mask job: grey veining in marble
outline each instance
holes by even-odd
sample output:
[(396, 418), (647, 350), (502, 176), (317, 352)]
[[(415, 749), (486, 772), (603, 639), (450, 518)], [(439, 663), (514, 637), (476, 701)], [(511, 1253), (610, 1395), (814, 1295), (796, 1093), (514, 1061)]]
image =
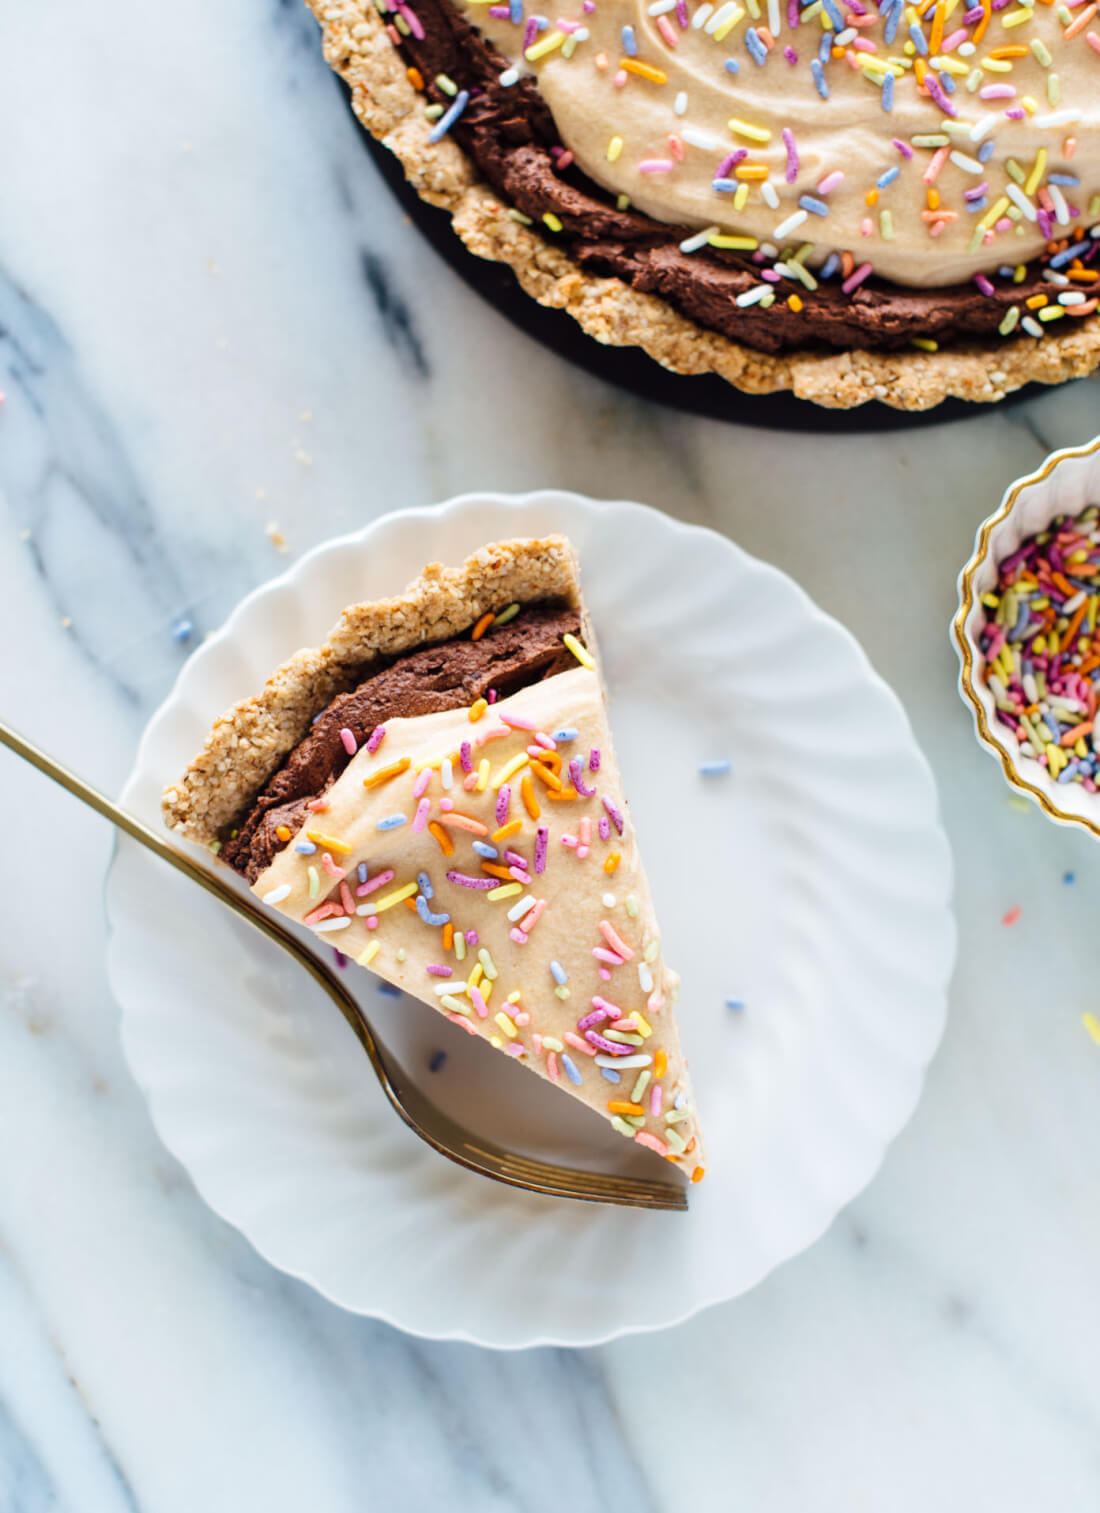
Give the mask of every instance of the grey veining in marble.
[(935, 766), (958, 862), (962, 952), (947, 1037), (918, 1112), (874, 1183), (816, 1247), (749, 1295), (675, 1330), (581, 1353), (538, 1351), (511, 1356), (422, 1342), (340, 1312), (269, 1268), (203, 1204), (157, 1139), (122, 1061), (104, 968), (100, 889), (112, 842), (101, 823), (2, 756), (7, 843), (0, 902), (0, 1513), (343, 1513), (374, 1506), (418, 1510), (774, 1510), (778, 1513), (1092, 1513), (1100, 1504), (1100, 1053), (1081, 1028), (1081, 1010), (1095, 1006), (1100, 864), (1090, 843), (1011, 807), (958, 702), (945, 629), (974, 528), (1007, 483), (1054, 448), (1100, 431), (1100, 383), (1084, 383), (966, 423), (875, 437), (786, 436), (659, 411), (566, 365), (481, 304), (407, 224), (375, 173), (298, 0), (91, 7), (59, 1), (6, 9), (0, 64), (0, 351), (0, 705), (4, 714), (109, 789), (121, 785), (141, 729), (191, 647), (254, 585), (285, 566), (270, 529), (282, 531), (290, 557), (385, 510), (475, 488), (567, 487), (645, 501), (721, 530), (793, 574), (858, 635), (901, 694)]

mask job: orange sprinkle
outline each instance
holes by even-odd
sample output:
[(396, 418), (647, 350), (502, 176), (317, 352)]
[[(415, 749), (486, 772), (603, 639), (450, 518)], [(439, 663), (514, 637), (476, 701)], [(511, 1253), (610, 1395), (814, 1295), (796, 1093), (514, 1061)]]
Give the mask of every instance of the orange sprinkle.
[(609, 874), (613, 874), (621, 862), (621, 854), (617, 852), (612, 852), (606, 859), (604, 863), (604, 871)]
[(668, 75), (661, 70), (632, 58), (622, 58), (620, 62), (620, 69), (656, 84), (664, 84), (668, 82)]
[(1092, 20), (1096, 16), (1098, 8), (1097, 4), (1093, 3), (1080, 12), (1077, 16), (1063, 32), (1063, 39), (1071, 39), (1080, 33)]
[(695, 1167), (691, 1174), (691, 1180), (694, 1185), (700, 1182), (705, 1177), (705, 1168), (701, 1165)]
[(476, 642), (484, 635), (495, 619), (495, 615), (493, 611), (488, 611), (480, 618), (473, 628), (471, 635), (471, 639)]
[(577, 790), (571, 786), (567, 787), (562, 787), (559, 785), (557, 789), (549, 788), (546, 796), (549, 801), (571, 801), (577, 799), (578, 795)]
[(843, 251), (841, 255), (841, 269), (843, 277), (846, 278), (854, 271), (854, 259), (853, 254), (849, 251)]
[(363, 780), (363, 786), (368, 789), (372, 789), (390, 781), (407, 770), (411, 764), (411, 759), (407, 755), (384, 767), (379, 769)]
[(453, 944), (454, 932), (453, 923), (449, 922), (443, 926), (442, 943), (444, 951), (451, 951)]
[(1068, 136), (1065, 140), (1063, 146), (1063, 155), (1067, 160), (1073, 157), (1076, 150), (1077, 144), (1076, 138), (1072, 136)]
[(1081, 305), (1064, 307), (1068, 316), (1080, 318), (1088, 315), (1100, 307), (1100, 299), (1096, 298), (1092, 298)]
[(521, 781), (521, 797), (528, 814), (533, 819), (538, 819), (541, 813), (540, 807), (534, 794), (533, 784), (529, 775), (525, 775)]
[(619, 1100), (610, 1100), (607, 1105), (608, 1111), (616, 1115), (644, 1116), (644, 1108), (640, 1105), (629, 1101)]
[(879, 196), (879, 192), (877, 188), (873, 188), (865, 195), (865, 202), (870, 208), (878, 203)]
[(518, 833), (522, 828), (522, 822), (519, 818), (509, 821), (492, 833), (491, 838), (493, 842), (503, 841)]
[(1051, 575), (1052, 582), (1068, 597), (1073, 595), (1076, 591), (1069, 583), (1065, 576), (1061, 572), (1054, 571)]
[(764, 44), (766, 49), (769, 51), (775, 46), (776, 39), (767, 27), (763, 26), (757, 26), (757, 35)]
[(1084, 619), (1088, 606), (1084, 600), (1078, 607), (1061, 639), (1061, 644), (1065, 647), (1072, 645)]
[(439, 845), (445, 856), (451, 856), (454, 851), (453, 843), (448, 835), (436, 821), (430, 821), (427, 829)]
[(506, 882), (511, 882), (516, 880), (512, 878), (510, 871), (506, 868), (496, 864), (485, 861), (481, 861), (481, 870), (488, 875), (496, 877)]
[(667, 1052), (661, 1047), (656, 1054), (654, 1064), (654, 1078), (658, 1081), (662, 1079), (667, 1069)]
[(424, 80), (418, 69), (413, 66), (411, 66), (406, 69), (407, 77), (415, 90), (422, 93), (424, 87)]
[(1028, 298), (1025, 302), (1026, 306), (1030, 309), (1036, 309), (1046, 306), (1048, 302), (1047, 295), (1039, 293)]
[(926, 193), (926, 198), (927, 208), (931, 211), (937, 211), (940, 207), (941, 203), (939, 191), (932, 186), (928, 186)]
[(764, 181), (770, 177), (770, 170), (766, 165), (756, 164), (741, 164), (734, 169), (735, 176), (738, 180), (749, 181)]
[(562, 785), (559, 778), (540, 760), (532, 758), (530, 762), (530, 768), (550, 790), (561, 791)]
[(789, 308), (795, 313), (801, 312), (804, 307), (803, 300), (796, 294), (791, 294), (788, 298), (787, 303)]
[(414, 898), (410, 896), (404, 899), (404, 905), (413, 912), (417, 912)]
[(279, 825), (276, 829), (276, 834), (278, 839), (284, 842), (288, 842), (292, 837), (292, 831), (286, 825)]
[(1076, 741), (1090, 734), (1093, 728), (1094, 722), (1089, 720), (1063, 733), (1060, 741), (1060, 745), (1067, 748), (1075, 745)]
[(929, 50), (931, 55), (935, 56), (939, 54), (943, 40), (946, 15), (946, 0), (940, 0), (935, 9), (929, 43)]
[(1021, 45), (1011, 45), (992, 50), (989, 55), (992, 59), (999, 60), (1025, 57), (1029, 55), (1029, 49)]

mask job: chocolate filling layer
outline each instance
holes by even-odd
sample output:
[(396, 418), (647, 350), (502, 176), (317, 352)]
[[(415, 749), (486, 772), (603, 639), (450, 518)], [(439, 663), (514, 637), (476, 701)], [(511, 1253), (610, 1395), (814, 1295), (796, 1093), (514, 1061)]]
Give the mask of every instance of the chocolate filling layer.
[(309, 817), (308, 802), (323, 795), (351, 761), (340, 732), (349, 728), (359, 746), (368, 740), (375, 727), (397, 717), (410, 717), (465, 707), (494, 689), (501, 698), (578, 664), (562, 643), (564, 633), (580, 634), (581, 626), (577, 610), (537, 605), (522, 611), (517, 619), (475, 641), (467, 639), (446, 641), (396, 657), (326, 707), (252, 804), (220, 851), (220, 857), (253, 882), (288, 842), (276, 833), (280, 826), (295, 835)]
[[(532, 219), (541, 232), (547, 211), (561, 219), (562, 232), (546, 236), (564, 247), (583, 269), (597, 276), (613, 275), (643, 292), (655, 294), (698, 324), (758, 350), (773, 353), (814, 347), (887, 349), (907, 346), (916, 337), (946, 343), (969, 338), (993, 338), (1009, 307), (1046, 288), (1034, 266), (1023, 284), (997, 284), (990, 298), (968, 283), (937, 290), (913, 290), (871, 278), (848, 296), (835, 280), (810, 291), (790, 280), (780, 280), (772, 308), (737, 307), (736, 296), (761, 283), (761, 267), (743, 255), (711, 249), (684, 255), (677, 245), (699, 229), (665, 224), (633, 211), (619, 211), (605, 193), (574, 166), (559, 173), (549, 149), (560, 145), (551, 115), (534, 82), (526, 76), (510, 88), (499, 85), (499, 73), (510, 66), (446, 0), (417, 0), (416, 12), (426, 36), (401, 38), (401, 52), (421, 73), (427, 97), (445, 107), (452, 102), (433, 81), (441, 74), (470, 92), (469, 104), (450, 132), (500, 198)], [(796, 292), (804, 308), (791, 310), (785, 300)]]

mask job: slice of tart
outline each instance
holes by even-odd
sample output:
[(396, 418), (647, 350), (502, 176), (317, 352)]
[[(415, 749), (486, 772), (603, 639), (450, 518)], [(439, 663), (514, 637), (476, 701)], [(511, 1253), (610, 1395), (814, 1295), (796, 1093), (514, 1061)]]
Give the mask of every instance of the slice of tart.
[(456, 570), (432, 565), (397, 598), (350, 607), (321, 648), (296, 653), (256, 696), (233, 707), (213, 727), (202, 752), (164, 796), (165, 821), (179, 834), (208, 845), (246, 878), (258, 896), (355, 960), (602, 1114), (622, 1135), (679, 1164), (697, 1181), (704, 1171), (692, 1095), (674, 1015), (679, 978), (668, 967), (610, 736), (606, 704), (572, 548), (562, 536), (487, 545)]

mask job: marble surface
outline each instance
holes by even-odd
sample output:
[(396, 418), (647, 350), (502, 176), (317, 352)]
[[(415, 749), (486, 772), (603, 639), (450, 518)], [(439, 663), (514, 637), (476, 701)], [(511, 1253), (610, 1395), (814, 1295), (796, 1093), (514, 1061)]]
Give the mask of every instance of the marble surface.
[(383, 511), (469, 489), (556, 485), (639, 499), (716, 527), (789, 571), (860, 636), (904, 699), (937, 771), (958, 865), (962, 951), (948, 1032), (919, 1111), (873, 1184), (815, 1248), (744, 1298), (668, 1333), (580, 1353), (539, 1351), (508, 1356), (408, 1339), (380, 1324), (345, 1316), (267, 1266), (203, 1205), (157, 1140), (118, 1050), (117, 1012), (104, 977), (101, 884), (112, 841), (105, 825), (1, 753), (9, 858), (0, 886), (0, 1508), (5, 1513), (170, 1513), (452, 1507), (468, 1510), (598, 1508), (940, 1513), (1084, 1513), (1100, 1505), (1100, 1057), (1079, 1016), (1095, 1003), (1100, 861), (1089, 841), (1012, 807), (956, 696), (946, 626), (974, 527), (1012, 477), (1100, 429), (1100, 384), (1085, 383), (963, 424), (881, 436), (786, 436), (659, 411), (590, 379), (519, 334), (469, 292), (407, 224), (379, 181), (297, 0), (99, 8), (60, 1), (6, 9), (0, 64), (0, 386), (0, 711), (100, 784), (118, 790), (143, 726), (189, 649), (174, 633), (189, 620), (192, 645), (251, 587), (287, 564), (267, 529), (278, 526), (290, 555)]

